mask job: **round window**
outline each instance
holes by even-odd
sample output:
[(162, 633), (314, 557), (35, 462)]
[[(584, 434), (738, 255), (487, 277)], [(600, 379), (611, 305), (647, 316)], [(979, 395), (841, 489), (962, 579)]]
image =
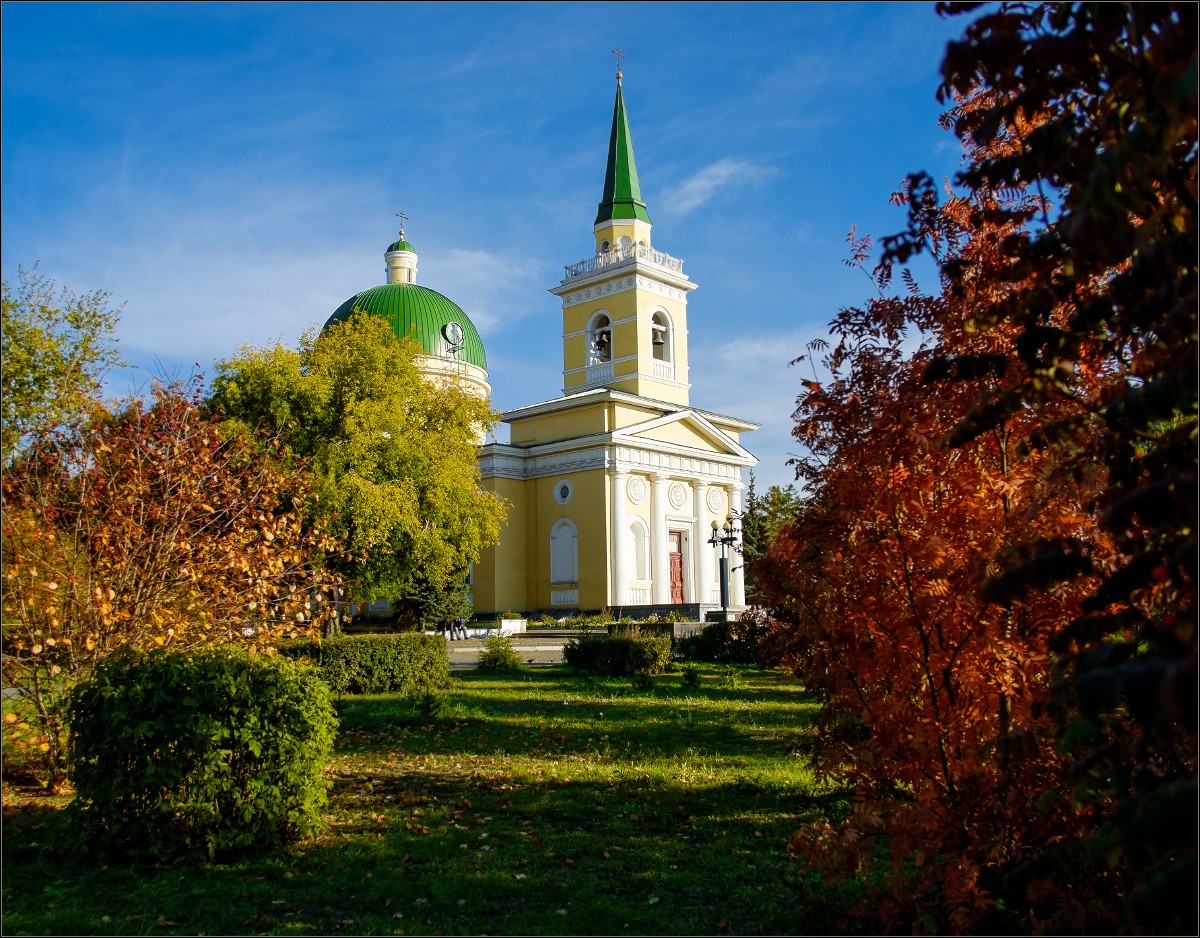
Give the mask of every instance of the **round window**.
[(567, 480), (561, 480), (555, 483), (554, 490), (554, 495), (555, 499), (559, 504), (564, 505), (568, 503), (571, 499), (573, 494), (573, 485)]

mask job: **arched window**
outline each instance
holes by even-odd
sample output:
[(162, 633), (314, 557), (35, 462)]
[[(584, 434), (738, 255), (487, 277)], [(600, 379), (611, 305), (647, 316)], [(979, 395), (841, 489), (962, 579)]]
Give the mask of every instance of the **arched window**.
[(634, 518), (629, 525), (629, 532), (632, 543), (633, 571), (633, 578), (642, 581), (649, 579), (648, 547), (649, 543), (648, 532), (644, 522), (639, 518)]
[(619, 240), (620, 257), (625, 258), (630, 256), (632, 246), (632, 242), (630, 238), (626, 236), (622, 236)]
[(651, 322), (651, 329), (652, 351), (654, 359), (670, 363), (673, 359), (672, 349), (673, 338), (670, 320), (665, 311), (658, 311), (653, 314)]
[(550, 540), (550, 578), (552, 584), (578, 583), (578, 541), (576, 527), (569, 519), (561, 519), (552, 528)]
[(605, 313), (597, 313), (592, 319), (588, 328), (588, 344), (589, 364), (598, 364), (612, 361), (612, 336), (611, 321)]

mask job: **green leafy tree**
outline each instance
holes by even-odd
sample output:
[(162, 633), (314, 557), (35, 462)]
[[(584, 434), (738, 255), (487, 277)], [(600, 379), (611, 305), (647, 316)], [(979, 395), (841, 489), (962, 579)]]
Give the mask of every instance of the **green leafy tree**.
[(415, 361), (422, 349), (411, 339), (398, 340), (385, 320), (357, 312), (349, 321), (306, 333), (297, 351), (281, 346), (241, 349), (234, 358), (218, 363), (209, 406), (224, 417), (281, 436), (291, 457), (310, 467), (317, 496), (311, 509), (345, 540), (347, 556), (329, 558), (346, 580), (350, 599), (363, 605), (381, 597), (393, 600), (403, 621), (419, 624), (441, 618), (453, 594), (464, 595), (466, 567), (497, 541), (504, 514), (503, 501), (480, 488), (476, 449), (481, 432), (495, 421), (488, 403), (475, 394), (422, 378)]
[(36, 264), (32, 270), (19, 269), (16, 286), (5, 280), (2, 287), (2, 302), (3, 366), (0, 374), (3, 462), (9, 464), (30, 434), (39, 428), (78, 424), (86, 418), (96, 401), (101, 380), (106, 370), (119, 364), (114, 333), (120, 312), (109, 307), (110, 294), (97, 291), (79, 296), (66, 289), (58, 291), (54, 282), (40, 275)]
[(767, 553), (770, 545), (782, 528), (796, 519), (804, 501), (793, 484), (783, 487), (773, 484), (762, 497), (757, 494), (755, 477), (752, 471), (747, 491), (746, 505), (742, 518), (742, 554), (745, 567), (745, 578), (748, 601), (755, 605), (763, 601), (757, 578), (758, 565)]

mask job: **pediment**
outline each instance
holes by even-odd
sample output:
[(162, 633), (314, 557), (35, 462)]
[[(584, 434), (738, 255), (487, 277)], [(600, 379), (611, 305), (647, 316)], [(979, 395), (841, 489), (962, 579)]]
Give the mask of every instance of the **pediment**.
[(695, 451), (735, 457), (755, 461), (754, 457), (732, 438), (699, 413), (689, 410), (681, 410), (626, 427), (612, 434), (614, 442), (646, 443), (651, 441), (672, 446), (678, 446)]

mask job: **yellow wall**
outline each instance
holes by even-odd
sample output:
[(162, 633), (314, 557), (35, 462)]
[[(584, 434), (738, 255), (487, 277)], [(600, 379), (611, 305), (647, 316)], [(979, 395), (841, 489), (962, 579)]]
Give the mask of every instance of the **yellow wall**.
[(611, 245), (618, 245), (621, 237), (627, 237), (635, 245), (640, 239), (650, 244), (650, 226), (643, 223), (639, 224), (632, 220), (614, 220), (595, 231), (596, 251), (600, 252), (603, 242), (607, 241)]
[(606, 408), (600, 406), (578, 407), (565, 411), (559, 411), (510, 421), (510, 439), (513, 444), (525, 446), (556, 441), (605, 432), (609, 429)]
[[(565, 584), (550, 584), (550, 537), (553, 526), (562, 518), (570, 519), (575, 525), (578, 538), (578, 568), (581, 579), (579, 605), (587, 610), (607, 606), (608, 558), (608, 512), (604, 471), (598, 468), (531, 480), (531, 501), (536, 507), (536, 517), (529, 528), (530, 536), (526, 555), (531, 561), (526, 568), (528, 593), (536, 608), (551, 609), (551, 589), (570, 588)], [(563, 479), (570, 481), (574, 489), (571, 501), (565, 505), (559, 504), (554, 497), (555, 485)]]
[(472, 592), (475, 611), (479, 613), (497, 613), (505, 611), (518, 611), (525, 607), (526, 587), (524, 575), (527, 551), (527, 481), (494, 477), (481, 480), (481, 489), (498, 493), (511, 505), (497, 547), (484, 551), (473, 572)]
[[(485, 553), (474, 570), (473, 589), (476, 612), (483, 614), (510, 611), (554, 610), (551, 601), (551, 589), (571, 589), (571, 584), (550, 584), (550, 537), (553, 527), (562, 517), (573, 521), (578, 535), (579, 606), (584, 609), (601, 609), (608, 605), (609, 586), (608, 553), (608, 489), (603, 469), (598, 468), (529, 480), (485, 479), (484, 487), (498, 492), (514, 504), (497, 547)], [(555, 486), (565, 478), (574, 486), (571, 502), (561, 506), (554, 497)]]

